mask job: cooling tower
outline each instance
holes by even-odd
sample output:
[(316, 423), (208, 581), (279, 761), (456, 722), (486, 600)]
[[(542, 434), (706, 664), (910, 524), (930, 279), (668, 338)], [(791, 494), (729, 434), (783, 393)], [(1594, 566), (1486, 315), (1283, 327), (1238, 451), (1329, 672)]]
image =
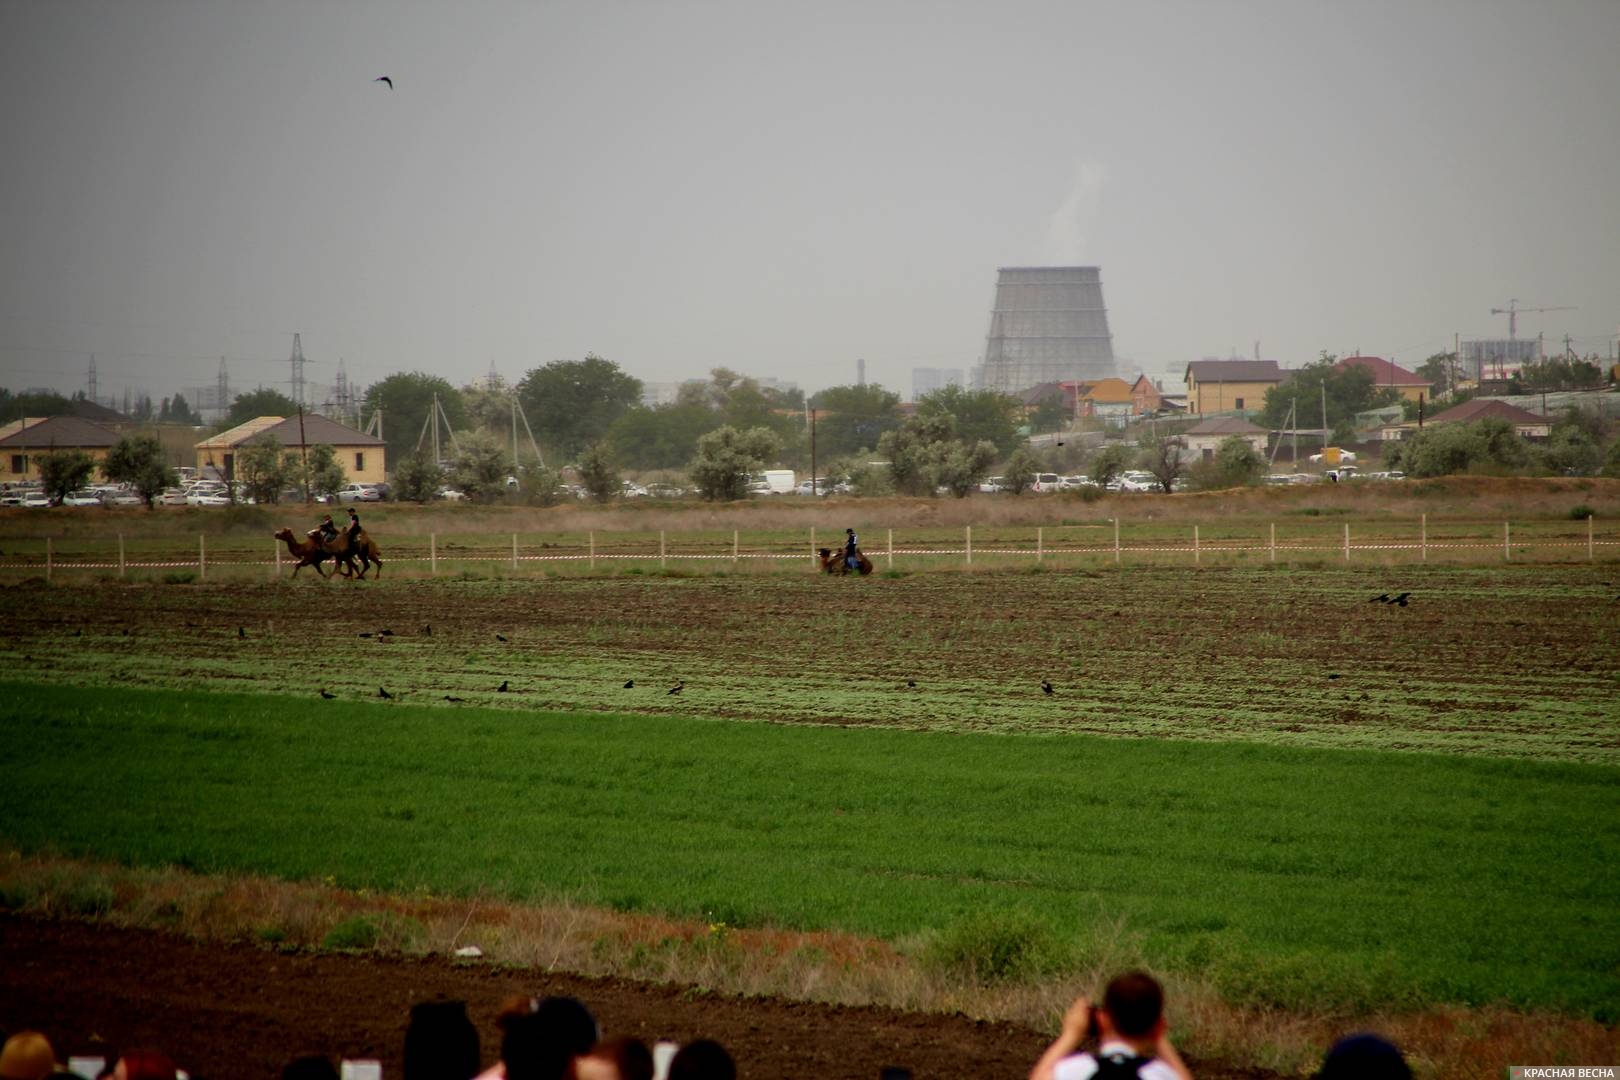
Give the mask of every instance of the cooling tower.
[(1000, 268), (982, 372), (982, 387), (1013, 394), (1044, 383), (1069, 380), (1092, 381), (1117, 375), (1098, 268), (1091, 267)]

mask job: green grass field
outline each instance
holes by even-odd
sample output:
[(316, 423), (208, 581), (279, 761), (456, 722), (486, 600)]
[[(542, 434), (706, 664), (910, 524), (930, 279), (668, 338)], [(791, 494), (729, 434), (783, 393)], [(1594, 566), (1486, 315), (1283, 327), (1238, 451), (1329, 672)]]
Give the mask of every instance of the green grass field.
[(1065, 950), (1093, 949), (1098, 927), (1120, 927), (1148, 962), (1208, 974), (1237, 1002), (1337, 1009), (1499, 1002), (1614, 1020), (1620, 1013), (1619, 778), (1611, 766), (1371, 751), (1065, 735), (994, 735), (736, 723), (683, 717), (466, 709), (253, 695), (8, 683), (0, 712), (9, 778), (0, 788), (0, 836), (23, 848), (218, 871), (248, 871), (386, 890), (576, 900), (747, 925), (841, 928), (902, 941), (986, 913), (1032, 918)]

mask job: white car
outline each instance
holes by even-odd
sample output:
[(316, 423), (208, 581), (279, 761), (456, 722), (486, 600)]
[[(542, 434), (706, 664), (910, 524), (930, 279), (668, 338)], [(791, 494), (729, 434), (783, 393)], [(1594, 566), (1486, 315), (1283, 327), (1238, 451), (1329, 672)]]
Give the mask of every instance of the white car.
[(448, 501), (458, 502), (466, 499), (466, 495), (461, 491), (449, 488), (440, 488), (435, 494), (436, 498)]
[(25, 495), (21, 503), (22, 506), (32, 508), (48, 508), (51, 504), (49, 499), (45, 494), (38, 492), (32, 492)]
[(82, 489), (70, 493), (62, 499), (62, 505), (74, 507), (95, 506), (103, 505), (102, 500), (98, 494), (90, 490)]
[(194, 488), (186, 497), (185, 502), (187, 506), (214, 507), (230, 505), (231, 501), (222, 489), (199, 487)]
[(356, 483), (352, 483), (338, 490), (337, 498), (340, 503), (347, 502), (370, 502), (381, 501), (381, 495), (374, 487)]
[(158, 501), (163, 505), (172, 506), (179, 506), (186, 505), (187, 495), (183, 489), (177, 488), (167, 488), (161, 494)]
[(113, 493), (103, 498), (103, 504), (110, 507), (137, 507), (145, 505), (145, 500), (139, 495), (133, 491), (126, 490)]

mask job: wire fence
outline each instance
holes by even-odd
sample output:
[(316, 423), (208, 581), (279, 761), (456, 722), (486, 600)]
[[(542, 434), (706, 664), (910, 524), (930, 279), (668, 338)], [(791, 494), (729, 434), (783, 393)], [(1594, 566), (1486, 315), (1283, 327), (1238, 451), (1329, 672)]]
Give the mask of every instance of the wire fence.
[[(1620, 557), (1620, 529), (1598, 529), (1595, 519), (1515, 523), (1447, 520), (1433, 527), (1424, 515), (1415, 521), (1309, 522), (1177, 526), (1123, 521), (1038, 527), (984, 526), (976, 527), (867, 530), (862, 552), (880, 570), (998, 566), (1019, 562), (1059, 566), (1330, 562), (1579, 562)], [(595, 532), (564, 534), (407, 534), (383, 539), (383, 564), (409, 576), (543, 568), (547, 573), (642, 565), (693, 563), (751, 569), (803, 566), (820, 570), (822, 550), (837, 565), (845, 537), (811, 530), (807, 534), (723, 532)], [(13, 540), (0, 558), (0, 574), (54, 577), (77, 573), (125, 577), (150, 571), (170, 571), (194, 576), (260, 574), (282, 578), (295, 570), (299, 560), (285, 545), (203, 533), (183, 549), (173, 540), (67, 540)]]

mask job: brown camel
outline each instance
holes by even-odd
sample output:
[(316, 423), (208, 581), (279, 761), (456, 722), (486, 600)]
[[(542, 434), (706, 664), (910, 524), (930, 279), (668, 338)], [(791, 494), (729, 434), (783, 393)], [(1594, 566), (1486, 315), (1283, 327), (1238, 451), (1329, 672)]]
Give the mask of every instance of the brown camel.
[[(817, 552), (823, 572), (832, 575), (847, 575), (849, 569), (842, 551), (834, 555), (830, 549), (823, 547)], [(863, 576), (869, 575), (874, 568), (871, 562), (857, 547), (856, 552), (858, 573)]]
[(313, 566), (321, 577), (327, 576), (320, 564), (329, 559), (337, 560), (337, 556), (328, 550), (316, 539), (309, 537), (299, 540), (290, 528), (281, 528), (273, 534), (274, 538), (285, 543), (290, 553), (298, 560), (293, 571), (293, 578), (305, 566)]
[(360, 560), (357, 578), (364, 579), (368, 570), (375, 564), (379, 578), (382, 564), (379, 547), (364, 530), (351, 526), (332, 541), (324, 542), (324, 547), (330, 556), (338, 560), (346, 577), (355, 573), (354, 559)]

